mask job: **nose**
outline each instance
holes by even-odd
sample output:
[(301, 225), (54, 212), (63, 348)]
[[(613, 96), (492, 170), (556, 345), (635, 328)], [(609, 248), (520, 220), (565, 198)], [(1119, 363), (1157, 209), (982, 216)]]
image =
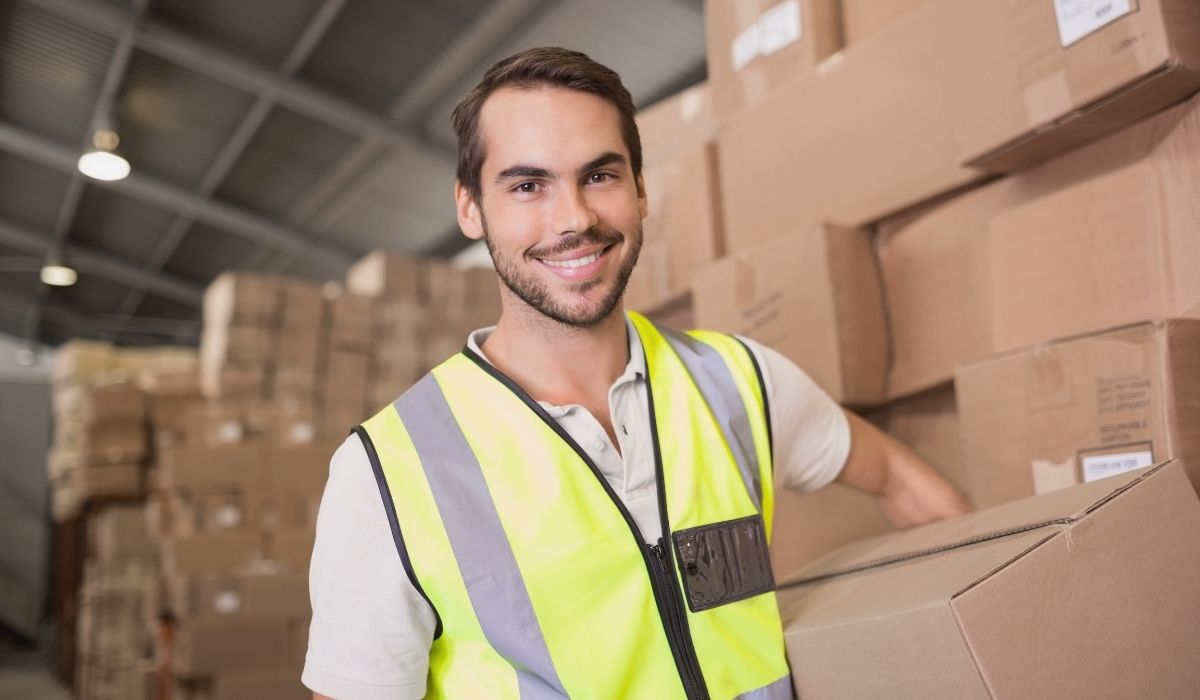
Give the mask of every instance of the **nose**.
[(598, 221), (598, 217), (587, 199), (585, 192), (578, 186), (561, 188), (554, 200), (554, 215), (553, 224), (555, 232), (559, 235), (579, 234), (593, 227)]

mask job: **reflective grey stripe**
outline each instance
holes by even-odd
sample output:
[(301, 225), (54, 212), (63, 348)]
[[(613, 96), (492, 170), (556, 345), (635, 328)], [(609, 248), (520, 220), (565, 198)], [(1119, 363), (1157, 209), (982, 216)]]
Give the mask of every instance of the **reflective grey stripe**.
[(552, 662), (527, 591), (478, 462), (433, 375), (429, 373), (393, 404), (415, 447), (438, 508), (473, 607), (487, 641), (515, 668), (521, 699), (567, 698)]
[(733, 454), (755, 507), (760, 509), (761, 497), (760, 470), (750, 420), (731, 371), (717, 350), (687, 335), (668, 329), (659, 329), (678, 355), (711, 409)]
[(749, 691), (736, 697), (735, 700), (793, 700), (794, 696), (791, 676), (787, 675), (761, 688)]

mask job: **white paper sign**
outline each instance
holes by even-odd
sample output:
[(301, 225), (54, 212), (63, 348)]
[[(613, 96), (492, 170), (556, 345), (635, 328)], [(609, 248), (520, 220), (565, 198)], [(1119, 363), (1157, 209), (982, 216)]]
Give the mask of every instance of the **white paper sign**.
[(1152, 454), (1149, 450), (1125, 453), (1083, 456), (1081, 462), (1084, 482), (1089, 482), (1150, 466), (1154, 463)]
[(1098, 29), (1134, 11), (1134, 0), (1053, 0), (1060, 37), (1060, 43), (1065, 48)]
[(799, 0), (787, 0), (760, 14), (758, 22), (758, 30), (759, 50), (763, 56), (770, 55), (799, 40), (802, 33), (802, 18)]
[(734, 40), (731, 47), (732, 64), (735, 71), (739, 71), (759, 55), (759, 46), (758, 27), (755, 23), (739, 34)]

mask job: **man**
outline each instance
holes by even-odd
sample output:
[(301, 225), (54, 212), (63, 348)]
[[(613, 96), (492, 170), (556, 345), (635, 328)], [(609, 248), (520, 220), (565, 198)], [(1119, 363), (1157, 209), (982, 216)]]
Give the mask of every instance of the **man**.
[(459, 224), (468, 237), (485, 240), (502, 283), (503, 314), (496, 327), (471, 333), (465, 348), (352, 434), (334, 457), (319, 517), (310, 577), (313, 614), (304, 682), (318, 697), (402, 699), (423, 697), (790, 698), (791, 688), (765, 548), (770, 526), (772, 482), (807, 491), (835, 481), (876, 494), (894, 524), (904, 527), (967, 511), (965, 500), (916, 455), (832, 402), (791, 361), (751, 341), (715, 333), (675, 334), (622, 310), (622, 293), (639, 254), (647, 205), (632, 100), (616, 74), (576, 52), (544, 48), (522, 52), (495, 65), (453, 113), (460, 151), (455, 194)]

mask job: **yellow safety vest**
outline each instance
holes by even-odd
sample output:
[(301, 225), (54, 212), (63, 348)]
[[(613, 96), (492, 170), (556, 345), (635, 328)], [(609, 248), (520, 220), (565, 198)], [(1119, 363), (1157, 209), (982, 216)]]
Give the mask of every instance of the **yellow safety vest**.
[(387, 408), (356, 429), (372, 461), (399, 554), (413, 584), (433, 608), (438, 624), (430, 651), (427, 698), (690, 698), (782, 700), (793, 696), (767, 552), (772, 506), (769, 418), (761, 375), (751, 352), (737, 338), (713, 332), (680, 333), (659, 329), (639, 315), (629, 314), (644, 349), (659, 506), (665, 539), (647, 546), (627, 510), (582, 448), (521, 388), (468, 348), (448, 359)]

